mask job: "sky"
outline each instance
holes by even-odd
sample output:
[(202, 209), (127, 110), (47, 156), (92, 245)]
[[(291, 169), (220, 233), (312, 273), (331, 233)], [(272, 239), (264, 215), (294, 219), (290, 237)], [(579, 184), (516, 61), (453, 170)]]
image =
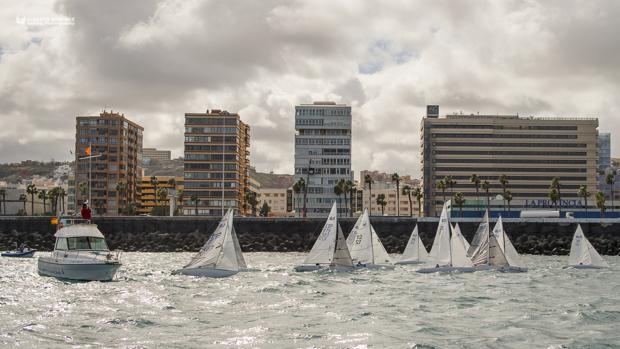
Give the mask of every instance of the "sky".
[(219, 109), (237, 112), (251, 127), (251, 163), (260, 171), (292, 174), (294, 161), (294, 105), (319, 100), (330, 100), (351, 105), (353, 116), (352, 167), (355, 172), (366, 169), (420, 176), (419, 127), (427, 104), (440, 104), (440, 115), (451, 113), (517, 114), (527, 116), (599, 117), (601, 132), (612, 132), (612, 155), (617, 155), (620, 139), (620, 1), (574, 0), (522, 1), (475, 0), (393, 1), (326, 0), (196, 1), (192, 0), (20, 1), (0, 0), (0, 147), (0, 163), (26, 160), (69, 160), (75, 139), (75, 116), (99, 114), (103, 109), (121, 112), (144, 127), (144, 146), (172, 150), (175, 157), (183, 155), (183, 113)]

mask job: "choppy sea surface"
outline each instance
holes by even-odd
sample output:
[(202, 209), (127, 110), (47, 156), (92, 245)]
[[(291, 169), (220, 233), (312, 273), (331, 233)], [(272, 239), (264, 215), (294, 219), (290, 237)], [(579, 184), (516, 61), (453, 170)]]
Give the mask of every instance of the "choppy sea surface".
[(133, 348), (309, 348), (314, 347), (339, 348), (620, 348), (620, 257), (606, 257), (612, 268), (605, 270), (585, 270), (563, 269), (567, 257), (522, 256), (530, 272), (519, 274), (504, 274), (496, 272), (478, 272), (470, 274), (417, 274), (414, 266), (399, 266), (393, 271), (358, 271), (351, 273), (295, 273), (291, 268), (305, 259), (302, 253), (245, 253), (246, 262), (257, 271), (241, 273), (227, 279), (209, 279), (170, 275), (172, 270), (185, 264), (192, 257), (191, 253), (124, 253), (123, 264), (114, 282), (71, 283), (37, 275), (35, 260), (0, 258), (0, 347), (85, 348), (108, 347)]

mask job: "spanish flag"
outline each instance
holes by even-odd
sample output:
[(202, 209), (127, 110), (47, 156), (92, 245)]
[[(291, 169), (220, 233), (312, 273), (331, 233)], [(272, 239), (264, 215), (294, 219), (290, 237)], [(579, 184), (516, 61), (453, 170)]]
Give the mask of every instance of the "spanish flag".
[(85, 153), (90, 156), (91, 154), (91, 146), (89, 146), (85, 148)]

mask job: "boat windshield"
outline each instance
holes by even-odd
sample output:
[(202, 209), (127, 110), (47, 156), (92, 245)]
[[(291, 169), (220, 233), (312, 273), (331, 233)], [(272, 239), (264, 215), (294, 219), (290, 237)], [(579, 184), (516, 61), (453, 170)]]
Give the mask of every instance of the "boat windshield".
[(94, 237), (71, 237), (69, 238), (58, 238), (56, 245), (56, 250), (90, 250), (105, 251), (109, 250), (104, 238)]

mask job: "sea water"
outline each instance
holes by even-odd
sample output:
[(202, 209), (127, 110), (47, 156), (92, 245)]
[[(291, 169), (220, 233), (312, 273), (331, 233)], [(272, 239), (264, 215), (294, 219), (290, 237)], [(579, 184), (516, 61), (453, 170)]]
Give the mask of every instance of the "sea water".
[(604, 270), (585, 270), (563, 269), (567, 257), (522, 256), (529, 273), (507, 274), (489, 271), (466, 274), (417, 274), (414, 266), (398, 266), (392, 271), (368, 270), (349, 273), (312, 272), (298, 274), (291, 269), (305, 258), (302, 253), (245, 253), (246, 262), (255, 270), (224, 279), (210, 279), (171, 275), (171, 271), (185, 264), (192, 257), (191, 253), (124, 253), (122, 259), (123, 265), (113, 282), (66, 282), (37, 275), (36, 260), (0, 258), (0, 347), (87, 348), (108, 347), (131, 348), (308, 348), (312, 347), (343, 348), (620, 348), (620, 257), (606, 257), (612, 268)]

